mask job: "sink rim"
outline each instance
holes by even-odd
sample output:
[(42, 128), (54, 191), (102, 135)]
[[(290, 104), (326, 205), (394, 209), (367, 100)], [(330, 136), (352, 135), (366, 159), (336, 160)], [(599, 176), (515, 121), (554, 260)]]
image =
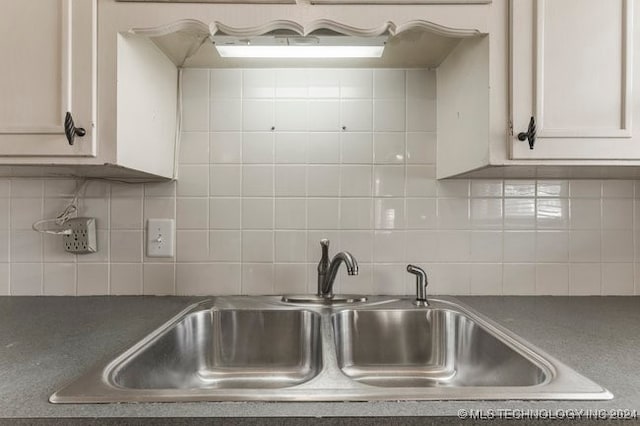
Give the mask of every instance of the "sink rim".
[[(169, 402), (226, 401), (349, 401), (454, 400), (608, 400), (614, 397), (608, 390), (582, 375), (531, 343), (452, 297), (440, 297), (429, 299), (434, 303), (446, 305), (463, 312), (482, 325), (489, 324), (498, 331), (501, 341), (504, 337), (518, 342), (551, 367), (554, 374), (552, 381), (542, 385), (524, 386), (455, 387), (405, 388), (392, 387), (384, 388), (362, 384), (345, 376), (338, 366), (332, 321), (332, 314), (347, 310), (379, 310), (398, 307), (404, 310), (419, 310), (424, 309), (412, 305), (412, 299), (389, 296), (373, 296), (357, 306), (303, 306), (280, 302), (280, 296), (223, 296), (210, 298), (191, 304), (160, 326), (156, 327), (124, 351), (116, 352), (117, 356), (109, 356), (86, 372), (60, 388), (48, 399), (53, 403)], [(317, 376), (304, 383), (292, 387), (275, 389), (242, 389), (236, 388), (208, 389), (118, 389), (111, 385), (105, 372), (124, 355), (138, 348), (191, 311), (208, 308), (221, 310), (233, 308), (247, 309), (307, 310), (320, 314), (320, 336), (322, 348), (322, 368)]]

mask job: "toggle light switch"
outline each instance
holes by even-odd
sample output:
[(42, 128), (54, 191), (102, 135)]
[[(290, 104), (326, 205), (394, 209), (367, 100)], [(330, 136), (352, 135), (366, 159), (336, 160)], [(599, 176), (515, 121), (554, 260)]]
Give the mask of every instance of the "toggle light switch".
[(147, 257), (174, 257), (174, 229), (175, 223), (173, 219), (148, 219), (147, 224)]

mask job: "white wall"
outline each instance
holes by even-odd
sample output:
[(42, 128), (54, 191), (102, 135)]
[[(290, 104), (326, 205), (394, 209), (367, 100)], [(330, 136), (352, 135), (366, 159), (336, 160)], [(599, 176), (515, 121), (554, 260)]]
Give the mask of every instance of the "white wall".
[[(29, 228), (36, 219), (53, 216), (64, 206), (76, 183), (72, 180), (5, 179), (0, 181), (0, 294), (266, 294), (315, 291), (319, 238), (330, 238), (332, 253), (346, 248), (360, 260), (359, 277), (341, 276), (337, 286), (342, 292), (402, 294), (414, 292), (414, 283), (404, 268), (409, 261), (424, 266), (430, 277), (430, 293), (448, 294), (640, 294), (637, 245), (636, 193), (640, 187), (635, 181), (569, 181), (435, 180), (436, 98), (434, 72), (414, 70), (187, 70), (184, 74), (184, 124), (179, 183), (132, 185), (91, 181), (81, 214), (98, 218), (100, 253), (75, 257), (62, 251), (60, 237), (39, 235)], [(177, 259), (148, 259), (143, 256), (143, 224), (148, 217), (175, 217), (177, 221)]]

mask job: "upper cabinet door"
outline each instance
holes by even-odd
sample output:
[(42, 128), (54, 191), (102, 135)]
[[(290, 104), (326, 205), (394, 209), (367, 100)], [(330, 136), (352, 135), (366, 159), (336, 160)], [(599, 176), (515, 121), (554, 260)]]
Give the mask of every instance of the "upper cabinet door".
[[(96, 156), (95, 135), (94, 81), (95, 19), (96, 7), (95, 0), (3, 0), (0, 16), (0, 55), (3, 64), (0, 82), (0, 156)], [(86, 134), (82, 137), (76, 137), (73, 146), (68, 143), (64, 130), (64, 120), (67, 112), (71, 112), (76, 128), (85, 128)]]
[[(511, 0), (511, 93), (513, 134), (511, 140), (512, 159), (640, 159), (640, 137), (632, 138), (632, 121), (633, 27), (633, 0)], [(531, 116), (535, 121), (536, 135), (534, 147), (530, 149), (528, 141), (519, 141), (518, 134), (527, 131)]]

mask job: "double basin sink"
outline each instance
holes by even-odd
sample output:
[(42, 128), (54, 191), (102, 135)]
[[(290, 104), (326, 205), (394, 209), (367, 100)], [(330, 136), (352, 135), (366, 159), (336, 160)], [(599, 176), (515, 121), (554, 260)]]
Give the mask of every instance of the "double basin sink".
[(310, 401), (536, 399), (573, 399), (596, 400), (613, 398), (608, 391), (500, 326), (451, 298), (433, 299), (429, 307), (416, 307), (407, 299), (380, 297), (354, 304), (312, 305), (284, 303), (277, 297), (242, 297), (231, 296), (211, 299), (190, 306), (111, 361), (97, 366), (51, 396), (50, 401), (56, 403), (219, 401)]

